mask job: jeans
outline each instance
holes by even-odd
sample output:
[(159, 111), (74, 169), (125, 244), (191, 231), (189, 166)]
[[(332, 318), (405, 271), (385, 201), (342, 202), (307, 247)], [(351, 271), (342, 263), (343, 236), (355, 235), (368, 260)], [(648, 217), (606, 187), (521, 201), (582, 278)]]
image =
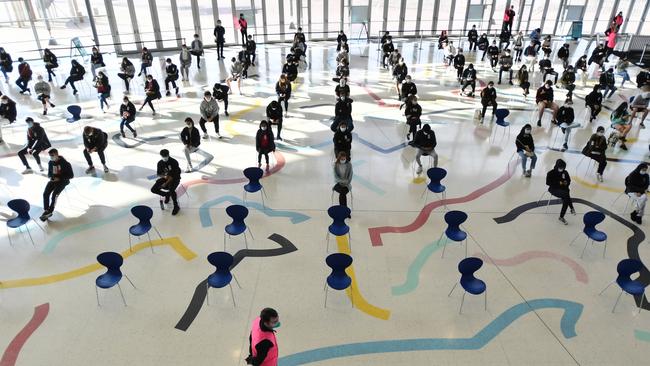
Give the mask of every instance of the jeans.
[(126, 126), (133, 134), (135, 131), (130, 125), (130, 123), (133, 121), (128, 121), (128, 120), (123, 118), (120, 123), (120, 132), (123, 133), (124, 133), (124, 126)]
[[(604, 85), (603, 88), (603, 96), (609, 98), (610, 98), (617, 89), (618, 88), (613, 85)], [(608, 96), (607, 95), (608, 90), (610, 92)]]
[(564, 139), (564, 144), (568, 144), (568, 142), (570, 135), (572, 129), (576, 128), (581, 127), (581, 124), (576, 122), (572, 122), (571, 124), (563, 123), (562, 123), (558, 126), (561, 128), (565, 128)]
[(523, 49), (521, 48), (515, 50), (515, 55), (514, 60), (518, 62), (522, 61), (521, 60), (521, 58), (523, 51)]
[(7, 79), (8, 81), (8, 77), (7, 72), (4, 66), (2, 66), (1, 68), (0, 66), (0, 71), (1, 71), (6, 81)]
[[(89, 151), (88, 150), (84, 148), (83, 153), (89, 167), (93, 167), (93, 163), (92, 158)], [(104, 151), (106, 147), (96, 150), (99, 157), (102, 164), (102, 165), (106, 165), (106, 163)]]
[(621, 84), (621, 88), (623, 86), (626, 81), (630, 81), (631, 80), (629, 75), (627, 71), (625, 70), (624, 70), (620, 72), (615, 73), (617, 74), (616, 75), (620, 76), (624, 79), (623, 80)]
[(189, 65), (181, 65), (180, 68), (181, 75), (183, 80), (184, 80), (188, 79), (189, 67)]
[(190, 155), (190, 154), (198, 151), (199, 149), (198, 147), (190, 146), (185, 146), (184, 149), (184, 153), (185, 155), (189, 166), (192, 166)]
[[(24, 166), (28, 169), (30, 169), (30, 167), (25, 156), (27, 153), (28, 147), (26, 146), (17, 153), (19, 157)], [(41, 164), (40, 156), (39, 155), (42, 150), (43, 149), (33, 149), (31, 154), (34, 158), (38, 165), (40, 166)]]
[(23, 92), (27, 91), (28, 88), (27, 88), (29, 81), (29, 80), (21, 78), (18, 78), (15, 83), (21, 90)]
[(98, 96), (100, 103), (100, 108), (103, 112), (104, 108), (104, 103), (108, 109), (109, 107), (109, 105), (106, 99), (107, 97), (102, 93), (101, 92)]
[(56, 77), (56, 75), (53, 70), (54, 70), (54, 67), (50, 67), (46, 66), (46, 69), (48, 73), (48, 81), (52, 81), (52, 78), (53, 76)]
[(647, 196), (646, 194), (642, 194), (639, 196), (636, 195), (636, 193), (630, 192), (628, 195), (635, 205), (635, 211), (637, 212), (637, 216), (643, 216), (644, 214), (645, 207), (647, 200)]
[[(205, 120), (202, 116), (199, 121), (199, 124), (201, 129), (203, 133), (207, 133), (206, 123), (209, 123), (210, 121)], [(215, 132), (218, 134), (219, 134), (219, 117), (218, 115), (214, 117), (212, 123), (214, 123)]]
[(332, 190), (338, 193), (339, 193), (339, 205), (348, 207), (347, 206), (347, 194), (350, 190), (349, 187), (336, 183)]
[(510, 67), (510, 69), (505, 69), (502, 67), (501, 66), (499, 73), (499, 84), (501, 83), (502, 79), (502, 74), (504, 71), (509, 73), (509, 81), (511, 84), (512, 80), (513, 71)]
[(568, 188), (564, 189), (560, 188), (549, 188), (549, 192), (551, 195), (561, 199), (562, 201), (562, 206), (560, 216), (562, 219), (565, 215), (568, 207), (570, 207), (573, 211), (574, 209), (570, 195), (570, 192)]
[(44, 190), (43, 195), (43, 205), (44, 211), (49, 212), (53, 211), (55, 207), (56, 201), (61, 192), (62, 192), (69, 183), (69, 179), (64, 181), (48, 181)]
[(434, 160), (434, 167), (437, 167), (438, 163), (438, 155), (435, 150), (436, 149), (433, 149), (429, 151), (425, 151), (422, 149), (418, 148), (418, 150), (416, 154), (416, 161), (419, 166), (422, 167), (421, 158), (421, 156), (425, 155), (426, 156), (432, 156)]
[(531, 162), (530, 166), (530, 170), (534, 169), (536, 165), (537, 157), (535, 153), (534, 152), (532, 157), (527, 156), (523, 150), (517, 152), (521, 159), (522, 169), (525, 173), (526, 169), (527, 161), (530, 157)]
[(144, 73), (145, 76), (147, 76), (147, 67), (148, 67), (152, 66), (149, 64), (141, 63), (141, 67), (140, 70), (139, 75), (143, 73)]
[(180, 179), (172, 179), (170, 183), (167, 186), (163, 187), (167, 180), (164, 178), (158, 178), (151, 189), (152, 193), (165, 197), (166, 200), (170, 198), (173, 202), (174, 206), (178, 206), (177, 198), (176, 189), (180, 183)]
[(92, 73), (94, 80), (96, 77), (96, 70), (104, 66), (101, 65), (103, 64), (91, 64), (91, 73)]

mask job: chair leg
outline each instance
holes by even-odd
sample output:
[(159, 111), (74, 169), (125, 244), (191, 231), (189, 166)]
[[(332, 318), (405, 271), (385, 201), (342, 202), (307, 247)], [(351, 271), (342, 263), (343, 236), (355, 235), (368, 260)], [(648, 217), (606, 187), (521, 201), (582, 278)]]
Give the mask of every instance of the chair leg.
[(461, 314), (462, 313), (462, 309), (463, 305), (466, 292), (466, 290), (463, 294), (459, 310), (459, 314)]
[(639, 315), (642, 308), (645, 297), (645, 293), (643, 293), (641, 301), (639, 306), (638, 313)]
[(223, 250), (226, 251), (226, 234), (224, 231), (223, 242)]
[(484, 306), (484, 310), (487, 311), (487, 290), (486, 288), (485, 293), (484, 298), (485, 296), (484, 302), (485, 300)]
[(601, 293), (605, 293), (603, 292), (608, 289), (611, 285), (615, 283), (615, 281), (613, 281), (609, 283), (599, 294), (599, 296), (603, 294)]
[(327, 246), (326, 253), (329, 253), (330, 238), (330, 234), (328, 229), (326, 236)]
[(137, 289), (133, 282), (130, 279), (125, 273), (124, 276), (132, 286), (135, 289)]
[[(443, 243), (443, 248), (441, 256), (441, 258), (444, 258), (444, 254), (447, 246), (447, 241), (445, 241), (444, 245)], [(444, 231), (439, 238), (438, 241), (439, 242), (441, 241), (444, 234)]]
[(27, 231), (28, 235), (33, 246), (34, 248), (35, 246), (35, 244), (31, 235), (31, 233), (28, 225), (25, 225), (25, 227)]
[(466, 238), (465, 243), (465, 258), (467, 258), (468, 254), (468, 241)]
[(251, 236), (252, 240), (255, 240), (251, 230), (249, 226), (247, 226), (247, 229), (249, 233)]
[(150, 248), (152, 252), (153, 254), (154, 252), (153, 247), (151, 239), (150, 234), (151, 233), (147, 232), (148, 239), (150, 244)]
[(128, 235), (129, 243), (129, 248), (131, 252), (133, 251), (132, 248), (132, 240), (130, 232)]
[(247, 250), (248, 248), (248, 242), (246, 233), (245, 231), (243, 235), (245, 240), (245, 246)]
[(623, 291), (622, 289), (618, 297), (612, 310), (612, 313), (614, 313), (616, 307), (619, 301), (621, 296), (622, 296), (623, 292)]
[(123, 301), (125, 308), (127, 305), (127, 304), (124, 297), (120, 284), (118, 282), (118, 288)]
[(589, 242), (589, 238), (587, 238), (586, 242), (580, 257), (582, 259), (584, 255), (586, 248)]
[(156, 227), (154, 226), (151, 227), (155, 230), (155, 231), (159, 237), (160, 240), (164, 240), (163, 239), (160, 233)]
[(548, 212), (552, 198), (550, 195), (546, 206), (546, 207), (545, 213), (549, 213)]
[(458, 284), (458, 282), (456, 282), (448, 294), (448, 296), (449, 298)]
[(231, 283), (229, 283), (230, 290), (231, 294), (232, 302), (233, 300), (233, 305), (236, 309), (236, 302), (235, 304), (234, 294)]
[(327, 281), (325, 284), (325, 293), (324, 308), (326, 308), (327, 300), (328, 290)]
[(352, 283), (350, 286), (350, 293), (351, 305), (353, 309), (355, 308), (354, 301), (354, 293)]
[(209, 293), (210, 287), (208, 283), (206, 283), (206, 301), (208, 306), (210, 306), (209, 297)]
[(605, 240), (603, 254), (603, 260), (605, 257), (607, 245), (607, 240)]
[(96, 285), (95, 288), (97, 303), (98, 307), (101, 307), (101, 305), (99, 301), (98, 289)]
[(579, 236), (580, 236), (581, 232), (579, 232), (570, 243), (570, 246), (572, 246), (572, 244), (576, 241)]
[(7, 226), (6, 225), (7, 237), (8, 237), (10, 246), (13, 247), (13, 243), (11, 237), (11, 235), (9, 231), (9, 227)]

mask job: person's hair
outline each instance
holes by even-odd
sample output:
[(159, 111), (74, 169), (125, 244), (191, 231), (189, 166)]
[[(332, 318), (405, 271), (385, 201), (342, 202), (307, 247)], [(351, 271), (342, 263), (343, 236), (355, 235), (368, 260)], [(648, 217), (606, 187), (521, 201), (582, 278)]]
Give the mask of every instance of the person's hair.
[(617, 117), (622, 115), (624, 111), (626, 111), (628, 107), (628, 103), (626, 102), (622, 102), (613, 112), (614, 115), (617, 116)]
[(143, 47), (142, 49), (143, 53), (144, 51), (148, 51), (148, 48), (147, 47)]
[(488, 85), (492, 85), (493, 87), (494, 83), (493, 81), (489, 81), (488, 84)]
[(0, 95), (0, 100), (9, 100), (8, 96), (6, 95), (2, 95), (1, 97)]
[(408, 102), (412, 102), (411, 103), (414, 101), (418, 102), (417, 101), (417, 97), (416, 95), (412, 95), (408, 97)]
[(236, 58), (234, 57), (232, 57), (231, 60), (231, 62), (236, 62)]
[(123, 99), (123, 101), (128, 101), (126, 102), (130, 101), (128, 97), (126, 96), (124, 96)]
[(171, 63), (172, 62), (171, 58), (167, 58), (166, 61), (167, 63)]
[[(31, 117), (27, 117), (25, 120), (26, 123), (31, 123), (29, 122), (33, 123), (34, 121), (35, 120)], [(7, 96), (3, 96), (4, 99)], [(8, 99), (7, 97), (6, 99)]]
[(336, 159), (338, 162), (343, 156), (343, 158), (347, 158), (347, 153), (345, 151), (341, 151), (337, 154)]
[(565, 161), (561, 159), (557, 159), (555, 165), (556, 168), (566, 168), (566, 163)]
[(83, 130), (83, 132), (85, 135), (89, 135), (93, 130), (93, 127), (89, 126), (85, 126)]
[(637, 170), (646, 169), (648, 169), (648, 164), (646, 163), (641, 163), (637, 166)]
[(602, 126), (600, 126), (597, 128), (597, 132), (604, 132), (605, 130), (606, 129)]
[(169, 155), (169, 150), (165, 149), (161, 149), (163, 150), (160, 150), (160, 155), (163, 157), (168, 157)]
[(147, 75), (147, 79), (152, 79), (153, 81), (153, 75), (149, 74)]
[(554, 83), (550, 80), (548, 80), (544, 83), (547, 85), (552, 86), (553, 84)]
[(600, 84), (595, 84), (593, 88), (593, 91), (598, 92), (600, 89)]
[(186, 117), (188, 118), (185, 118), (184, 122), (187, 123), (187, 122), (191, 122), (193, 126), (194, 122), (193, 119), (190, 117)]
[(264, 125), (268, 127), (269, 124), (268, 121), (264, 120), (261, 120), (260, 124), (260, 128)]
[(204, 93), (204, 97), (207, 96), (211, 96), (211, 92), (209, 91), (205, 91)]
[(23, 57), (19, 57), (18, 60), (19, 62), (23, 62), (24, 61)]
[(194, 38), (198, 38), (200, 36), (198, 34), (194, 34), (193, 36)]
[(241, 18), (242, 17), (245, 15), (242, 13), (239, 14)]
[(58, 154), (58, 150), (55, 148), (53, 148), (49, 150), (48, 153), (51, 156), (56, 154), (57, 156)]
[(260, 313), (260, 317), (263, 322), (268, 322), (273, 318), (277, 318), (278, 314), (276, 310), (272, 308), (264, 308)]

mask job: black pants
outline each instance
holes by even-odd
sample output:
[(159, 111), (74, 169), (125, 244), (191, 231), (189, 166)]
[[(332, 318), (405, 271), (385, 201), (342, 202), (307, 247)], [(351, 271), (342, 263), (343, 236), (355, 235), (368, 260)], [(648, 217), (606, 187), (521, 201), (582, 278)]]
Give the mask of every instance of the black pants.
[(282, 97), (278, 96), (278, 103), (280, 103), (284, 102), (284, 111), (287, 112), (288, 110), (288, 103), (289, 97), (285, 95), (285, 97)]
[[(88, 150), (84, 148), (83, 153), (89, 167), (93, 167), (93, 163), (92, 158), (89, 151)], [(98, 149), (97, 152), (98, 155), (103, 166), (104, 165), (106, 164), (105, 156), (104, 152), (106, 147), (105, 145), (102, 149)]]
[(602, 105), (588, 105), (591, 111), (591, 118), (596, 119), (598, 114), (600, 113), (602, 109)]
[(21, 77), (20, 77), (16, 79), (16, 84), (21, 90), (23, 92), (27, 91), (28, 88), (27, 88), (29, 81), (28, 79), (25, 79)]
[[(199, 123), (200, 127), (203, 132), (203, 133), (207, 133), (206, 123), (210, 123), (210, 122), (201, 117), (199, 121)], [(214, 123), (215, 132), (218, 134), (219, 134), (219, 115), (215, 116), (212, 122), (213, 123)]]
[(258, 164), (261, 164), (261, 159), (263, 155), (265, 157), (266, 165), (269, 165), (269, 152), (258, 152)]
[(513, 70), (511, 69), (505, 69), (502, 67), (501, 66), (499, 73), (499, 84), (501, 83), (502, 79), (502, 74), (505, 70), (505, 72), (509, 72), (509, 82), (513, 82), (512, 81)]
[(459, 78), (459, 80), (462, 76), (462, 74), (464, 70), (464, 65), (462, 66), (458, 66), (456, 67), (457, 71), (457, 78)]
[(461, 92), (465, 92), (464, 91), (467, 86), (471, 86), (472, 92), (471, 90), (472, 95), (475, 91), (475, 87), (476, 85), (475, 81), (465, 81), (465, 82), (461, 90)]
[(490, 56), (490, 64), (492, 68), (496, 67), (498, 63), (498, 57), (496, 57)]
[(604, 171), (607, 164), (606, 156), (603, 154), (593, 154), (593, 153), (589, 155), (589, 157), (599, 163), (598, 164), (597, 172), (602, 175)]
[(410, 118), (412, 119), (408, 119), (407, 122), (406, 122), (409, 127), (409, 134), (413, 134), (414, 137), (416, 132), (417, 132), (418, 126), (422, 125), (421, 124), (421, 122), (420, 118)]
[(224, 58), (223, 54), (223, 50), (225, 41), (221, 40), (220, 40), (218, 41), (217, 42), (217, 52), (219, 57)]
[[(30, 167), (25, 156), (27, 153), (28, 147), (26, 146), (17, 153), (21, 161), (26, 168), (29, 169)], [(42, 150), (43, 149), (33, 149), (31, 154), (39, 166), (41, 163), (40, 157), (39, 155)]]
[(46, 69), (48, 73), (48, 81), (52, 81), (52, 77), (56, 77), (56, 75), (53, 70), (57, 67), (50, 66), (46, 66)]
[(246, 46), (247, 38), (248, 37), (247, 28), (241, 28), (240, 31), (242, 38), (242, 45), (245, 46)]
[(515, 60), (519, 62), (521, 61), (521, 58), (523, 50), (520, 48), (515, 50)]
[(64, 181), (48, 181), (44, 190), (43, 195), (43, 205), (44, 211), (48, 211), (50, 212), (54, 210), (57, 198), (69, 183), (69, 179)]
[(513, 22), (504, 22), (503, 25), (503, 29), (509, 31), (507, 32), (512, 32), (512, 26)]
[(180, 179), (174, 179), (170, 182), (168, 186), (164, 187), (163, 186), (167, 180), (164, 178), (158, 178), (151, 189), (152, 193), (165, 197), (166, 201), (170, 198), (175, 206), (178, 206), (177, 198), (176, 189), (180, 183)]
[(567, 58), (561, 58), (563, 66), (563, 69), (566, 70), (569, 64), (568, 60), (568, 56)]
[(562, 219), (565, 215), (568, 207), (569, 207), (573, 210), (573, 206), (571, 198), (569, 189), (549, 188), (549, 192), (551, 195), (561, 199), (562, 201), (562, 206), (560, 216)]
[(477, 42), (475, 41), (469, 40), (469, 47), (468, 51), (476, 51)]
[(70, 84), (73, 90), (75, 91), (77, 90), (74, 84), (77, 81), (79, 81), (83, 79), (78, 77), (73, 77), (71, 76), (67, 78), (64, 84), (64, 86), (68, 84)]
[[(510, 42), (509, 41), (505, 42), (501, 41), (499, 44), (499, 49), (500, 51), (504, 49), (504, 48), (507, 49), (510, 44)], [(502, 47), (503, 44), (505, 44), (505, 47)]]
[(567, 99), (572, 100), (573, 91), (575, 90), (575, 85), (573, 84), (569, 84), (571, 85), (566, 85), (565, 87), (567, 90), (567, 95), (566, 93)]
[(176, 89), (177, 87), (176, 83), (175, 82), (178, 78), (178, 76), (167, 76), (165, 79), (166, 90), (169, 91), (169, 83), (171, 83), (173, 88)]
[(256, 55), (253, 51), (253, 53), (250, 53), (246, 52), (246, 56), (248, 64), (254, 64), (254, 63), (256, 59)]
[(200, 61), (202, 53), (201, 51), (190, 51), (191, 54), (195, 56), (196, 56), (197, 60), (197, 68), (200, 69)]
[(556, 71), (550, 70), (546, 69), (548, 70), (544, 70), (543, 76), (543, 80), (546, 80), (546, 76), (549, 75), (553, 75), (555, 78), (554, 84), (557, 84), (558, 77), (558, 73)]
[[(482, 103), (482, 115), (484, 118), (487, 109), (490, 104), (488, 103)], [(497, 107), (497, 103), (495, 102), (491, 104), (492, 106), (492, 111), (493, 115), (495, 114)]]
[(384, 68), (387, 67), (386, 63), (386, 59), (390, 57), (390, 54), (388, 53), (384, 53), (383, 56), (382, 60), (382, 64)]
[(530, 82), (524, 82), (520, 84), (520, 86), (524, 91), (526, 94), (530, 94), (529, 93)]
[(126, 89), (126, 91), (129, 91), (129, 87), (130, 81), (134, 76), (135, 75), (130, 75), (123, 73), (117, 73), (118, 77), (122, 79), (124, 81)]
[(270, 121), (271, 125), (276, 124), (277, 126), (277, 131), (276, 138), (279, 139), (281, 138), (282, 125), (283, 121), (282, 117), (277, 120), (272, 120)]
[(123, 118), (120, 123), (120, 132), (123, 133), (124, 133), (124, 126), (126, 126), (133, 134), (135, 131), (130, 125), (131, 122), (134, 122)]
[(228, 96), (226, 93), (223, 99), (224, 100), (216, 99), (219, 101), (223, 101), (224, 105), (224, 109), (226, 113), (228, 109)]
[(333, 190), (334, 191), (338, 193), (339, 193), (339, 205), (348, 207), (347, 206), (347, 193), (349, 193), (349, 188), (338, 183), (334, 185)]
[(142, 107), (143, 107), (148, 104), (153, 112), (155, 112), (155, 109), (152, 103), (153, 100), (158, 99), (157, 97), (153, 96), (147, 96), (144, 102), (143, 101)]

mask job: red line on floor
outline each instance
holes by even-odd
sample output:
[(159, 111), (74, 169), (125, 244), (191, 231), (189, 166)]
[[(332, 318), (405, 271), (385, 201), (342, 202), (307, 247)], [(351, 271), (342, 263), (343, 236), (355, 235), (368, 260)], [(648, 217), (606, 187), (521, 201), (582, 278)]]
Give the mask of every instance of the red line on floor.
[(0, 366), (14, 366), (22, 348), (29, 338), (44, 321), (48, 315), (49, 311), (49, 303), (45, 303), (34, 308), (34, 313), (31, 319), (13, 339), (6, 349), (0, 361)]

